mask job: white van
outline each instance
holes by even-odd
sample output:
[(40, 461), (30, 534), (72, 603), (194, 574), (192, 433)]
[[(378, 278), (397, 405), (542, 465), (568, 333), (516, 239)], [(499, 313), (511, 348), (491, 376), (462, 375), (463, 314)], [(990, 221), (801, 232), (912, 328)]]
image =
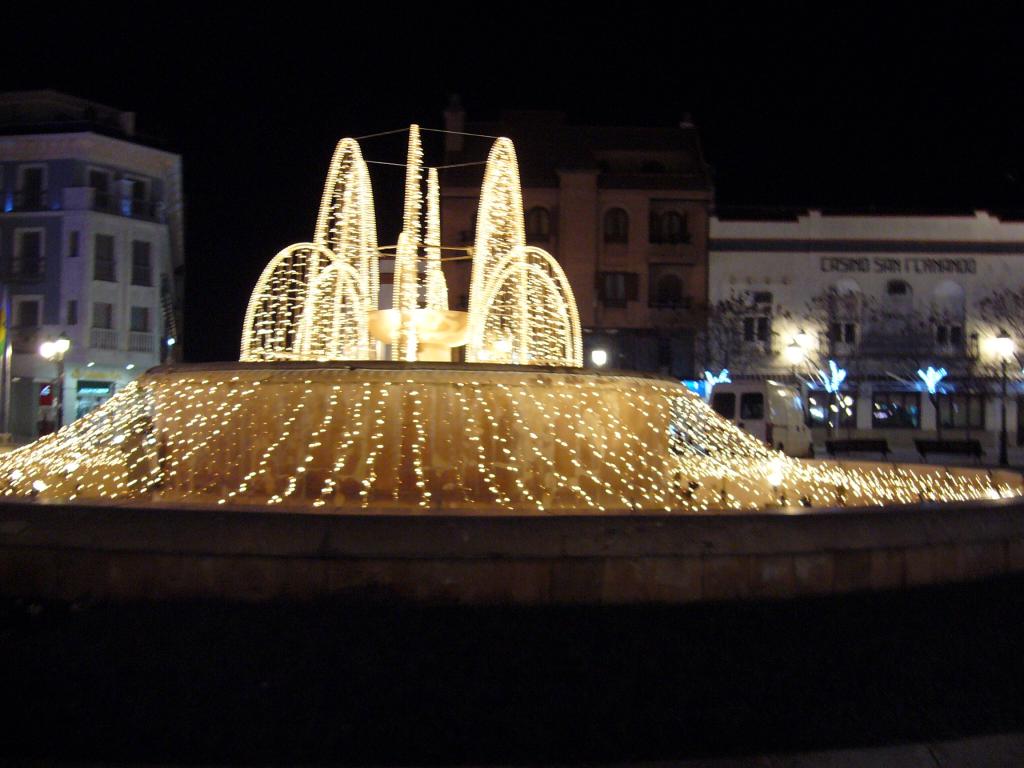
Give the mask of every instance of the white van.
[(771, 446), (791, 456), (807, 457), (813, 455), (813, 445), (811, 429), (806, 425), (800, 393), (795, 388), (768, 380), (717, 384), (712, 391), (711, 406), (715, 411), (738, 426)]

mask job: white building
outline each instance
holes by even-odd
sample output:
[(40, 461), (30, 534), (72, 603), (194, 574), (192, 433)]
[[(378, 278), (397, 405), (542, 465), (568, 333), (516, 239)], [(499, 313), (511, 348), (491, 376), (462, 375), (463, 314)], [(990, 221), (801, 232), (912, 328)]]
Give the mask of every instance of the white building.
[(51, 386), (58, 368), (38, 355), (39, 343), (65, 333), (72, 343), (65, 360), (63, 422), (67, 423), (86, 413), (146, 369), (165, 360), (180, 336), (180, 309), (184, 274), (181, 157), (141, 143), (134, 134), (134, 115), (51, 91), (0, 94), (0, 270), (12, 302), (10, 334), (14, 349), (10, 428), (17, 439), (31, 438), (56, 419)]
[[(849, 372), (844, 395), (852, 401), (840, 420), (851, 433), (884, 430), (891, 439), (927, 435), (936, 431), (938, 415), (916, 372), (919, 367), (947, 368), (939, 404), (944, 429), (959, 434), (973, 429), (991, 445), (999, 428), (1001, 368), (993, 339), (1004, 329), (1012, 338), (1022, 335), (1024, 318), (984, 311), (982, 306), (996, 291), (1024, 289), (1024, 223), (1005, 221), (983, 212), (962, 216), (825, 215), (813, 210), (788, 215), (711, 218), (709, 304), (733, 322), (732, 340), (705, 357), (709, 368), (728, 364), (734, 377), (759, 377), (808, 381), (832, 359)], [(1019, 362), (1007, 363), (1011, 381), (1007, 415), (1009, 432), (1024, 437), (1023, 408), (1018, 408)], [(822, 417), (825, 400), (811, 391), (813, 417)], [(1014, 338), (1018, 351), (1024, 348), (1024, 338)]]

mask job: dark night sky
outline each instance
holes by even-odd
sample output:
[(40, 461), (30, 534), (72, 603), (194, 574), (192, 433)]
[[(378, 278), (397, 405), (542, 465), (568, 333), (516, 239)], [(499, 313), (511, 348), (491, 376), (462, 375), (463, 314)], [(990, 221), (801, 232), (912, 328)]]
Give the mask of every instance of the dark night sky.
[[(470, 120), (495, 116), (502, 107), (562, 108), (577, 122), (671, 126), (692, 112), (714, 171), (719, 205), (801, 205), (925, 210), (1024, 210), (1021, 16), (992, 7), (915, 4), (894, 15), (889, 4), (847, 6), (777, 4), (757, 11), (727, 2), (668, 11), (658, 6), (592, 3), (556, 14), (553, 4), (518, 9), (508, 20), (497, 5), (437, 5), (434, 15), (407, 16), (396, 6), (377, 18), (301, 13), (302, 22), (252, 11), (220, 15), (161, 5), (184, 18), (145, 21), (115, 14), (78, 19), (64, 14), (7, 17), (0, 90), (54, 88), (137, 112), (139, 130), (184, 155), (188, 276), (186, 349), (191, 360), (235, 359), (246, 297), (266, 261), (282, 246), (310, 237), (330, 153), (337, 138), (404, 126), (411, 122), (438, 127), (448, 93), (461, 93)], [(385, 184), (386, 171), (374, 171), (379, 209), (397, 206), (397, 186)], [(386, 143), (363, 145), (367, 157), (380, 157), (399, 149)]]

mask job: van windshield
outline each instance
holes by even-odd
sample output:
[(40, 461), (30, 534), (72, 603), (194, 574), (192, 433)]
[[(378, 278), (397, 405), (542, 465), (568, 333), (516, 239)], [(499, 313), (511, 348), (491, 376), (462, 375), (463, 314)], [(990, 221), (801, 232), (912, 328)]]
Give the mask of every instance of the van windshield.
[(720, 392), (718, 393), (713, 393), (712, 400), (712, 408), (719, 414), (728, 419), (732, 419), (735, 415), (736, 399), (735, 393), (729, 392)]
[(746, 420), (760, 420), (764, 418), (764, 399), (762, 393), (743, 393), (741, 397), (740, 410), (740, 418)]

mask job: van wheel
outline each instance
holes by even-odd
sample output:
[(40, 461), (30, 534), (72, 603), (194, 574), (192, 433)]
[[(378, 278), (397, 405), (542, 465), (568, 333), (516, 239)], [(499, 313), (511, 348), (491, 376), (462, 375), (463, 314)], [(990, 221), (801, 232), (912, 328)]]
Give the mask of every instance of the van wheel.
[(809, 444), (807, 452), (805, 458), (813, 459), (815, 456), (815, 451), (814, 447), (813, 442)]
[(783, 443), (779, 443), (777, 446), (777, 450), (781, 452), (784, 452), (784, 445)]

